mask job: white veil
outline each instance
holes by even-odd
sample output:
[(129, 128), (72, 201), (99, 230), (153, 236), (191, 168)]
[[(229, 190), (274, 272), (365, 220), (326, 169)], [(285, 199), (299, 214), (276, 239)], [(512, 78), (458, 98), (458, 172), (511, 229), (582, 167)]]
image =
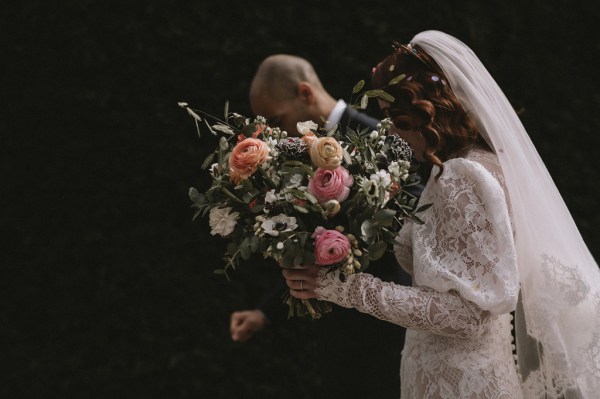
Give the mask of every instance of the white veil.
[(521, 289), (521, 296), (516, 314), (516, 329), (518, 364), (526, 398), (597, 398), (600, 394), (600, 270), (584, 242), (560, 194), (518, 117), (500, 88), (474, 53), (458, 39), (438, 31), (426, 31), (416, 35), (411, 43), (420, 47), (434, 59), (447, 77), (449, 84), (468, 113), (475, 119), (484, 138), (498, 156), (505, 179), (512, 206)]

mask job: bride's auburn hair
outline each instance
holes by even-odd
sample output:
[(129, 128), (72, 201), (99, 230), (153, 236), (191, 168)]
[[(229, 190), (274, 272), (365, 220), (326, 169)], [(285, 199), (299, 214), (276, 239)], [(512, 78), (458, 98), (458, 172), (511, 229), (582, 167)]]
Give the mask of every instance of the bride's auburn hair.
[[(469, 148), (476, 144), (489, 148), (481, 137), (474, 121), (462, 107), (459, 100), (451, 89), (445, 76), (432, 58), (417, 46), (406, 46), (394, 44), (395, 51), (382, 60), (373, 71), (372, 80), (374, 89), (381, 89), (395, 98), (388, 109), (387, 114), (397, 128), (405, 130), (416, 130), (423, 134), (426, 144), (424, 159), (431, 164), (439, 166), (440, 170), (436, 177), (438, 179), (443, 171), (443, 162), (459, 155)], [(398, 82), (390, 85), (390, 81), (402, 74), (406, 76)]]

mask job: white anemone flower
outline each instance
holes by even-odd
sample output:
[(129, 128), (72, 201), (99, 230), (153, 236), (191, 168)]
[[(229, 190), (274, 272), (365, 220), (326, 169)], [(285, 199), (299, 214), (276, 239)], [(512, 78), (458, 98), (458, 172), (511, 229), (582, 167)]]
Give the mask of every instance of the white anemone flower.
[(209, 224), (211, 228), (211, 234), (214, 235), (218, 234), (224, 237), (232, 233), (239, 217), (239, 212), (232, 212), (232, 207), (215, 207), (210, 210), (209, 217)]
[(281, 233), (293, 231), (298, 227), (296, 217), (289, 217), (284, 214), (279, 214), (268, 219), (261, 224), (261, 228), (264, 230), (265, 234), (268, 234), (272, 236), (279, 236)]

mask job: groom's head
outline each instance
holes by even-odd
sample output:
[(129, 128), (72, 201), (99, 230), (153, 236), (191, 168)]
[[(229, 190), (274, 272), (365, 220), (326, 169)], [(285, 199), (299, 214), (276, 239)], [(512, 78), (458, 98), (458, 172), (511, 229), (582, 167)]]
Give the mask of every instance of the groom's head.
[(296, 122), (311, 120), (322, 126), (324, 120), (335, 106), (336, 100), (325, 90), (311, 64), (305, 59), (295, 56), (280, 54), (267, 57), (260, 65), (251, 84), (250, 91), (250, 105), (254, 114), (266, 117), (270, 125), (279, 127), (292, 135), (297, 135)]

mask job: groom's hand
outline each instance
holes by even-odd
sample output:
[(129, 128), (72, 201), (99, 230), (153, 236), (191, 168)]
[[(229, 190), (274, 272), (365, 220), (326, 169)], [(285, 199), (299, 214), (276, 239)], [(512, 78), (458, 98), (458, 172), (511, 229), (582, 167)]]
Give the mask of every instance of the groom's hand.
[(230, 332), (232, 340), (235, 341), (244, 342), (248, 340), (257, 332), (265, 328), (268, 323), (268, 320), (262, 311), (257, 309), (252, 310), (234, 312), (231, 314), (230, 325)]

